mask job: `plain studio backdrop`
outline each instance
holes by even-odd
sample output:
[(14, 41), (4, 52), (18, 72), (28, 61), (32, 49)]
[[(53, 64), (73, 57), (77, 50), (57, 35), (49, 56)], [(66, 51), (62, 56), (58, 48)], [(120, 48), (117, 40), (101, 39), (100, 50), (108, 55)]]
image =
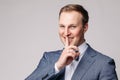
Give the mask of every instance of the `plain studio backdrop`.
[(95, 49), (103, 53), (104, 54), (114, 58), (114, 59), (116, 63), (116, 69), (119, 79), (120, 77), (120, 4), (119, 6), (120, 0), (55, 0), (42, 0), (0, 0), (0, 80), (24, 80), (37, 66), (42, 56), (45, 51), (51, 51), (63, 48), (63, 44), (61, 42), (59, 38), (58, 31), (58, 17), (59, 9), (65, 5), (67, 4), (74, 3), (80, 4), (82, 5), (88, 10), (90, 18), (89, 23), (89, 28), (86, 34), (86, 41)]

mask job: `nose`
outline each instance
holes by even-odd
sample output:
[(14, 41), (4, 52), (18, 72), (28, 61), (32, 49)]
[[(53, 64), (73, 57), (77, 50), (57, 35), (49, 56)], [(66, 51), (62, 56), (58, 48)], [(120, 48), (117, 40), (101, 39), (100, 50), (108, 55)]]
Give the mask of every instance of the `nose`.
[(66, 34), (64, 35), (68, 37), (70, 35), (70, 31), (68, 27), (66, 27), (64, 33)]

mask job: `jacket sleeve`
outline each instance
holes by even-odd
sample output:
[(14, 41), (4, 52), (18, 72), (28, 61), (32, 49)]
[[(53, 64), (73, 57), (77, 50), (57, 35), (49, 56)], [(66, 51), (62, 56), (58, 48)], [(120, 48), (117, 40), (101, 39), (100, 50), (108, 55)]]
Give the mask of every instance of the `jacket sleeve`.
[(100, 73), (99, 80), (118, 80), (117, 75), (115, 70), (116, 66), (115, 68), (115, 63), (113, 59), (110, 59), (110, 60), (106, 62), (105, 60), (106, 63), (104, 64)]
[(33, 73), (24, 80), (52, 80), (50, 79), (55, 80), (56, 80), (56, 78), (59, 74), (60, 73), (56, 74), (55, 75), (54, 63), (52, 63), (50, 62), (50, 58), (48, 54), (50, 53), (45, 52), (41, 60), (40, 61), (39, 66), (38, 64), (37, 68), (32, 72)]

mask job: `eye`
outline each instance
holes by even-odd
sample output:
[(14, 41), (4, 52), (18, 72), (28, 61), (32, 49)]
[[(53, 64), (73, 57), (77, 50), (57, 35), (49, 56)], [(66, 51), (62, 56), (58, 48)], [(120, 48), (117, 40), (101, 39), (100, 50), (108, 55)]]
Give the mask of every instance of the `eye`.
[(75, 29), (77, 27), (75, 26), (70, 26), (70, 29)]
[(66, 27), (63, 25), (58, 26), (61, 28), (62, 28)]

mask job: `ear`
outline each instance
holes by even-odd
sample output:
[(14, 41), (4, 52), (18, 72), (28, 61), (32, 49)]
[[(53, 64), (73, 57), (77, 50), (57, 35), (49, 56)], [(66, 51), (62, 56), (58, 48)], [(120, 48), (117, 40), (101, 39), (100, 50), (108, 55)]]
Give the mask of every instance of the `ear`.
[(88, 29), (88, 24), (87, 22), (84, 26), (84, 34)]

